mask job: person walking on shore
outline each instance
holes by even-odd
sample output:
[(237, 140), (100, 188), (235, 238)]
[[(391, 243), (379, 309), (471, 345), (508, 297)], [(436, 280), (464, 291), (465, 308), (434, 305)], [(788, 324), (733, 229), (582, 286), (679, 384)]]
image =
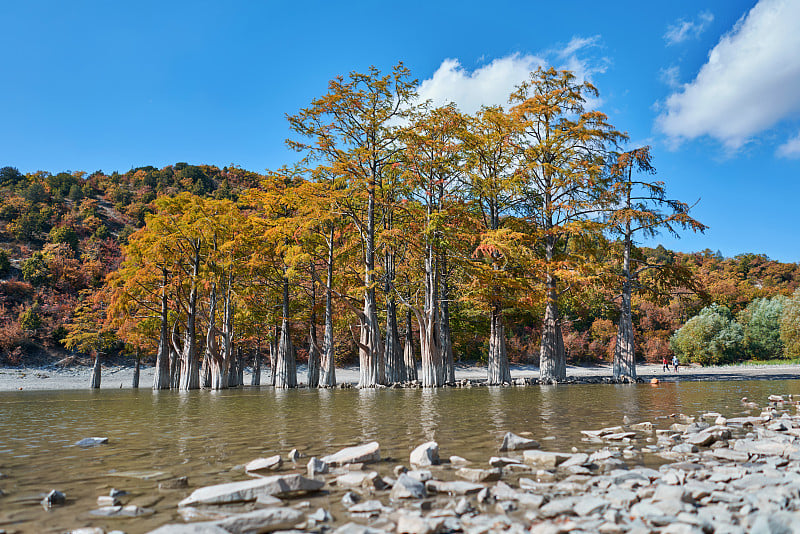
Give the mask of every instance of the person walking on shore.
[(679, 361), (677, 357), (678, 356), (673, 356), (672, 365), (673, 363), (674, 368), (674, 372), (676, 372), (677, 373), (679, 369)]
[(662, 361), (662, 371), (664, 372), (668, 372), (669, 370), (669, 364), (666, 356), (663, 356)]

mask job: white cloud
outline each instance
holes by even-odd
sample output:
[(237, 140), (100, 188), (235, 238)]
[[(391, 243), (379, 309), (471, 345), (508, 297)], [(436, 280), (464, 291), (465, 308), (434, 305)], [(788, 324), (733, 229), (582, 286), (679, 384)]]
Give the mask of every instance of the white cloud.
[(720, 141), (730, 150), (738, 149), (753, 136), (800, 111), (800, 32), (796, 23), (800, 18), (800, 0), (762, 0), (733, 27), (709, 53), (708, 60), (701, 68), (696, 78), (668, 97), (656, 122), (657, 128), (677, 143), (707, 135)]
[(677, 89), (680, 85), (679, 80), (680, 74), (678, 66), (674, 65), (666, 68), (661, 68), (659, 75), (659, 79), (668, 86), (673, 89)]
[(786, 158), (795, 159), (800, 158), (800, 131), (796, 136), (786, 141), (784, 144), (780, 145), (776, 151), (777, 156)]
[[(458, 59), (445, 59), (431, 77), (422, 81), (418, 92), (423, 100), (430, 99), (437, 107), (454, 101), (462, 112), (473, 113), (484, 105), (507, 105), (509, 96), (516, 86), (528, 78), (530, 73), (539, 67), (548, 65), (547, 56), (554, 56), (558, 60), (555, 65), (558, 69), (567, 69), (574, 73), (578, 82), (590, 79), (593, 74), (605, 72), (608, 60), (604, 58), (596, 61), (590, 61), (577, 55), (587, 49), (598, 45), (600, 35), (587, 38), (574, 37), (562, 48), (547, 51), (541, 56), (529, 54), (514, 54), (496, 59), (470, 72), (463, 67)], [(587, 101), (587, 107), (596, 107), (600, 100)]]
[(454, 101), (462, 112), (473, 113), (484, 105), (505, 105), (512, 90), (528, 77), (529, 73), (546, 62), (537, 56), (516, 54), (497, 59), (471, 72), (465, 70), (457, 59), (445, 59), (430, 79), (423, 80), (419, 88), (419, 93), (423, 100), (430, 99), (435, 105), (440, 106)]
[(713, 13), (706, 11), (700, 13), (695, 20), (688, 21), (681, 19), (669, 26), (664, 36), (668, 45), (672, 45), (680, 43), (692, 38), (697, 38), (708, 26), (714, 19)]

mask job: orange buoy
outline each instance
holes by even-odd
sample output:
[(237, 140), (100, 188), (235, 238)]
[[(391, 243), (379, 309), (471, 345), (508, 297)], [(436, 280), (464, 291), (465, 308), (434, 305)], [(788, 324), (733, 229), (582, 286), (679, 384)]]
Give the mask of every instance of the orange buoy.
[(656, 378), (652, 378), (650, 382), (652, 385), (656, 385), (659, 384), (659, 380)]

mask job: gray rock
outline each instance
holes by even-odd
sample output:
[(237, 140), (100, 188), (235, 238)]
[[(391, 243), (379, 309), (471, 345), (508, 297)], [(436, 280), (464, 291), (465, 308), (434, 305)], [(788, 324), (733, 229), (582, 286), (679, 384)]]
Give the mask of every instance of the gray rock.
[(375, 515), (379, 515), (392, 509), (390, 508), (384, 507), (380, 501), (376, 500), (371, 500), (358, 504), (354, 505), (348, 508), (348, 511), (353, 514), (364, 514), (368, 516)]
[(468, 465), (472, 462), (462, 457), (453, 455), (449, 457), (449, 462), (450, 460), (451, 465), (458, 466)]
[(504, 467), (510, 465), (516, 464), (518, 465), (523, 463), (520, 460), (512, 458), (504, 457), (491, 457), (489, 461), (490, 466), (495, 467)]
[(62, 492), (54, 489), (47, 493), (41, 502), (42, 506), (47, 509), (51, 507), (56, 506), (64, 505), (66, 502), (66, 495)]
[(87, 437), (89, 438), (84, 438), (75, 443), (76, 446), (83, 447), (89, 447), (108, 443), (108, 437)]
[(617, 441), (621, 440), (630, 439), (636, 436), (636, 432), (621, 432), (617, 433), (608, 434), (601, 437), (605, 440)]
[(167, 480), (160, 482), (158, 486), (160, 490), (169, 490), (182, 489), (188, 487), (188, 478), (185, 476)]
[(109, 506), (119, 506), (120, 502), (117, 498), (109, 496), (99, 496), (97, 499), (97, 505), (102, 507)]
[(382, 490), (388, 488), (387, 484), (377, 472), (373, 471), (367, 472), (353, 472), (338, 476), (335, 480), (335, 484), (340, 487), (347, 488), (358, 488)]
[(387, 534), (386, 530), (371, 527), (352, 522), (348, 522), (333, 531), (333, 534)]
[(443, 522), (443, 520), (428, 520), (419, 516), (406, 513), (402, 513), (397, 519), (396, 534), (431, 534), (437, 531)]
[(408, 471), (405, 473), (410, 477), (423, 483), (433, 478), (432, 472), (429, 470), (419, 469)]
[(569, 459), (571, 455), (567, 454), (537, 450), (525, 450), (523, 454), (524, 460), (527, 463), (538, 467), (551, 468), (557, 467), (560, 464)]
[(361, 499), (360, 495), (352, 491), (348, 491), (342, 497), (341, 501), (344, 506), (348, 508), (359, 502)]
[(430, 480), (426, 482), (426, 489), (438, 493), (445, 493), (457, 495), (463, 495), (476, 493), (485, 488), (483, 485), (462, 481), (445, 482), (436, 480)]
[(328, 511), (323, 508), (319, 508), (312, 514), (308, 515), (308, 519), (316, 523), (329, 522), (333, 521), (333, 518), (329, 511)]
[(413, 450), (410, 455), (410, 463), (412, 466), (425, 467), (433, 465), (437, 465), (440, 463), (439, 456), (439, 447), (437, 442), (433, 441), (429, 441), (420, 445)]
[(291, 528), (304, 520), (304, 514), (300, 511), (293, 508), (283, 507), (276, 508), (267, 508), (255, 510), (251, 512), (243, 514), (238, 514), (216, 522), (216, 525), (224, 529), (232, 534), (240, 534), (262, 532), (269, 532)]
[(318, 474), (327, 474), (329, 470), (328, 464), (319, 459), (313, 456), (309, 461), (307, 465), (307, 472), (308, 476), (312, 478)]
[(552, 500), (539, 508), (539, 515), (546, 518), (550, 518), (565, 515), (571, 516), (576, 515), (575, 506), (579, 499), (574, 497), (566, 497)]
[(498, 449), (502, 452), (516, 450), (538, 449), (539, 445), (535, 440), (525, 438), (509, 432), (504, 435), (502, 446)]
[(571, 457), (560, 464), (561, 469), (566, 469), (573, 466), (583, 466), (589, 464), (589, 455), (584, 453), (574, 453)]
[(197, 489), (188, 497), (179, 503), (179, 506), (186, 506), (198, 504), (224, 504), (236, 502), (253, 501), (262, 495), (270, 495), (280, 497), (290, 496), (317, 491), (324, 486), (324, 482), (305, 478), (297, 474), (287, 474), (255, 479), (251, 480), (221, 484)]
[(337, 466), (356, 463), (368, 463), (380, 461), (380, 448), (378, 443), (374, 441), (363, 445), (345, 448), (332, 455), (323, 457), (321, 460), (331, 466)]
[(411, 477), (406, 474), (401, 474), (396, 481), (390, 494), (390, 498), (395, 499), (422, 499), (427, 497), (427, 494), (424, 483)]
[(609, 507), (610, 503), (603, 498), (590, 496), (584, 496), (575, 504), (574, 509), (579, 516), (586, 516), (590, 515), (601, 514)]
[(272, 471), (276, 471), (280, 469), (283, 463), (283, 461), (280, 455), (275, 455), (268, 458), (262, 458), (256, 459), (246, 464), (245, 471), (249, 474), (255, 474), (257, 475)]
[(701, 431), (693, 434), (687, 437), (685, 443), (693, 445), (700, 447), (705, 447), (709, 446), (714, 443), (717, 439), (713, 433), (705, 431)]
[(496, 468), (489, 470), (468, 468), (462, 467), (455, 472), (456, 476), (465, 480), (476, 483), (497, 481), (502, 478), (502, 468)]
[(287, 456), (290, 462), (296, 463), (299, 459), (303, 457), (304, 455), (299, 452), (295, 447), (294, 449), (290, 450), (290, 451)]
[(149, 532), (148, 534), (231, 534), (223, 528), (218, 526), (213, 522), (195, 522), (197, 523), (177, 524), (167, 524)]

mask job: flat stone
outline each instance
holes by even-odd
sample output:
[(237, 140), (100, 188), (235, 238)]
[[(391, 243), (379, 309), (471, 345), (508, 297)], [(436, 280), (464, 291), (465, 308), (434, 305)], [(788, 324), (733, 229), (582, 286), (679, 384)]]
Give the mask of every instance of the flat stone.
[(458, 481), (446, 482), (435, 480), (430, 480), (426, 482), (426, 489), (438, 493), (445, 493), (457, 495), (463, 495), (476, 493), (485, 488), (483, 485), (464, 481)]
[(405, 473), (410, 477), (423, 483), (434, 478), (431, 470), (418, 469), (416, 470), (412, 470)]
[(395, 499), (422, 499), (428, 497), (424, 483), (411, 477), (406, 474), (401, 474), (395, 482), (389, 497)]
[(637, 431), (652, 432), (653, 428), (653, 424), (650, 422), (642, 422), (636, 424), (630, 425), (630, 428), (635, 431)]
[(240, 534), (260, 532), (271, 532), (277, 530), (290, 529), (305, 519), (304, 514), (300, 511), (293, 508), (285, 507), (259, 509), (245, 514), (238, 514), (216, 522), (216, 525), (224, 529), (232, 534)]
[(324, 486), (324, 482), (305, 478), (297, 474), (287, 474), (255, 479), (251, 480), (221, 484), (197, 489), (188, 497), (179, 503), (179, 506), (187, 506), (197, 504), (224, 504), (238, 502), (255, 501), (260, 495), (269, 495), (281, 497), (317, 491)]
[(321, 460), (331, 466), (337, 466), (355, 463), (368, 463), (380, 461), (380, 448), (378, 443), (374, 441), (363, 445), (345, 448), (332, 455), (325, 456)]
[(490, 466), (495, 467), (503, 467), (507, 465), (518, 464), (518, 465), (523, 463), (519, 460), (514, 458), (502, 457), (490, 457), (489, 462)]
[(397, 519), (396, 534), (431, 534), (437, 530), (442, 523), (442, 521), (429, 521), (419, 516), (403, 513)]
[(636, 436), (636, 432), (622, 432), (618, 433), (614, 433), (605, 435), (601, 438), (605, 440), (617, 441), (626, 439), (630, 439)]
[(185, 476), (167, 480), (160, 482), (158, 486), (160, 490), (169, 490), (182, 489), (188, 487), (188, 478)]
[(412, 466), (425, 467), (433, 465), (437, 465), (440, 463), (439, 456), (439, 447), (437, 442), (433, 441), (429, 441), (420, 445), (413, 450), (410, 455), (410, 463)]
[(340, 487), (347, 488), (358, 488), (382, 490), (389, 487), (376, 471), (370, 471), (368, 472), (353, 472), (338, 476), (335, 480), (335, 484)]
[(709, 446), (714, 443), (717, 439), (713, 433), (705, 431), (701, 431), (691, 435), (686, 438), (685, 443), (695, 445), (701, 447), (705, 447)]
[(196, 523), (174, 524), (167, 524), (149, 532), (148, 534), (231, 534), (223, 528), (218, 526), (213, 522), (194, 522)]
[(109, 440), (107, 437), (88, 437), (82, 439), (75, 443), (76, 446), (83, 447), (89, 447), (98, 445), (103, 444), (107, 444)]
[(42, 500), (41, 503), (45, 508), (49, 508), (53, 506), (57, 506), (62, 505), (66, 503), (66, 495), (62, 492), (54, 489), (49, 492), (46, 495)]
[(581, 498), (580, 498), (574, 507), (575, 513), (580, 516), (585, 516), (597, 514), (602, 514), (610, 504), (607, 500), (599, 497), (586, 496)]
[(539, 443), (534, 440), (530, 439), (509, 432), (504, 435), (502, 446), (498, 449), (502, 452), (514, 450), (519, 450), (538, 449)]
[(119, 506), (120, 502), (117, 498), (109, 496), (99, 496), (97, 499), (97, 505), (102, 507), (111, 506)]
[(575, 506), (579, 499), (574, 497), (567, 497), (563, 498), (557, 498), (540, 507), (538, 512), (541, 517), (550, 518), (565, 515), (573, 516), (576, 515)]
[(468, 468), (462, 467), (455, 472), (455, 475), (467, 481), (476, 483), (485, 482), (490, 482), (500, 480), (502, 477), (502, 468), (496, 468), (489, 470)]
[(742, 451), (735, 451), (728, 448), (719, 448), (711, 451), (710, 454), (716, 458), (721, 459), (728, 460), (733, 462), (742, 463), (748, 461), (749, 457), (749, 453)]
[(348, 522), (333, 531), (333, 534), (387, 534), (386, 530), (371, 527), (352, 522)]
[(546, 468), (553, 468), (569, 459), (571, 455), (567, 454), (552, 452), (537, 450), (526, 450), (523, 454), (525, 463)]
[(575, 453), (568, 459), (561, 463), (559, 467), (563, 469), (566, 469), (573, 466), (583, 466), (589, 463), (589, 455), (585, 453)]
[(268, 458), (262, 458), (256, 459), (245, 465), (245, 471), (249, 474), (253, 474), (257, 475), (272, 471), (276, 471), (280, 469), (283, 463), (283, 461), (280, 455), (275, 455)]
[(462, 457), (453, 455), (449, 457), (449, 462), (453, 465), (467, 465), (471, 463), (470, 461)]
[(328, 473), (329, 469), (328, 464), (319, 459), (315, 457), (311, 457), (307, 465), (307, 472), (308, 476), (312, 478), (318, 474), (324, 474)]

